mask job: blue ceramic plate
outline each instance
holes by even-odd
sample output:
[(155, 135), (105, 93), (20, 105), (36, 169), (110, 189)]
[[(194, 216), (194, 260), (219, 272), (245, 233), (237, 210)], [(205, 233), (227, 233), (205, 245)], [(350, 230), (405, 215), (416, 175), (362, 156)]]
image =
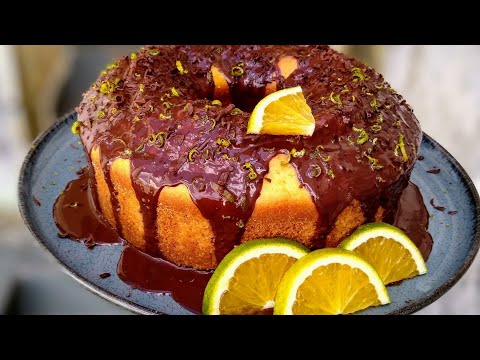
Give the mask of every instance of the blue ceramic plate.
[[(167, 294), (151, 293), (135, 289), (118, 278), (116, 270), (122, 247), (117, 245), (99, 246), (90, 251), (82, 244), (57, 237), (58, 230), (53, 219), (52, 208), (57, 197), (69, 182), (77, 177), (76, 171), (86, 164), (82, 148), (78, 143), (79, 138), (72, 135), (70, 128), (77, 115), (73, 113), (60, 119), (49, 129), (37, 138), (23, 164), (19, 181), (19, 208), (27, 226), (40, 243), (67, 271), (70, 275), (93, 292), (110, 301), (138, 313), (147, 314), (191, 314)], [(388, 287), (392, 301), (390, 305), (368, 309), (364, 314), (408, 314), (416, 312), (436, 300), (453, 286), (469, 268), (479, 248), (480, 242), (480, 200), (472, 182), (458, 162), (441, 146), (428, 136), (424, 134), (420, 152), (425, 159), (416, 163), (411, 179), (419, 187), (431, 216), (429, 230), (434, 240), (433, 250), (427, 263), (429, 273), (404, 282), (397, 286)], [(435, 203), (445, 207), (446, 211), (438, 212), (428, 202), (432, 197)], [(439, 174), (430, 174), (425, 171), (435, 167), (442, 169)], [(102, 279), (98, 276), (103, 273), (111, 273), (110, 277)], [(459, 211), (456, 215), (448, 215), (449, 210)], [(42, 204), (34, 201), (33, 196)]]

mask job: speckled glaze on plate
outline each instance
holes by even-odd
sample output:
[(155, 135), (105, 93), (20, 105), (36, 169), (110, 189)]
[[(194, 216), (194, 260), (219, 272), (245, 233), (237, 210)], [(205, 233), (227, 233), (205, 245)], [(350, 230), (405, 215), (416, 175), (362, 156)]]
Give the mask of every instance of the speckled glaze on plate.
[[(104, 298), (137, 313), (146, 314), (192, 314), (167, 294), (151, 293), (132, 288), (117, 277), (117, 264), (123, 248), (119, 245), (97, 246), (91, 250), (81, 243), (57, 237), (58, 231), (53, 219), (52, 208), (56, 199), (68, 182), (79, 176), (75, 172), (86, 165), (82, 147), (78, 144), (79, 138), (71, 134), (70, 127), (76, 119), (76, 114), (72, 113), (57, 120), (53, 125), (36, 139), (22, 166), (18, 185), (19, 209), (27, 226), (38, 241), (65, 269), (70, 275), (90, 290)], [(425, 160), (416, 162), (411, 179), (420, 189), (431, 216), (429, 230), (434, 240), (433, 250), (427, 263), (429, 274), (405, 281), (399, 285), (388, 287), (392, 301), (389, 305), (368, 309), (360, 314), (411, 314), (427, 306), (445, 293), (462, 277), (473, 261), (480, 245), (480, 202), (478, 194), (471, 180), (459, 163), (440, 145), (424, 133), (420, 151)], [(435, 205), (446, 207), (444, 212), (437, 211), (429, 202), (433, 197)], [(426, 172), (434, 167), (442, 169), (439, 174), (431, 174)], [(110, 272), (110, 277), (103, 279), (98, 275)], [(449, 215), (447, 211), (457, 211), (456, 215)]]

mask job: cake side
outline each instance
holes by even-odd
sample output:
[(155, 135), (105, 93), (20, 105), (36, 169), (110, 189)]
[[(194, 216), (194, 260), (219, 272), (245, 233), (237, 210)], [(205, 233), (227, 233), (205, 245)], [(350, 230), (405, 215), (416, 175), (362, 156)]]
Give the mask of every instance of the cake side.
[(288, 161), (288, 157), (280, 153), (270, 160), (268, 173), (264, 177), (260, 195), (256, 201), (252, 215), (246, 224), (245, 231), (240, 241), (244, 242), (258, 238), (281, 237), (293, 239), (311, 247), (319, 234), (316, 228), (318, 221), (318, 213), (308, 191), (300, 184), (295, 168)]
[[(130, 173), (124, 159), (116, 159), (109, 168), (114, 189), (122, 194), (118, 199), (121, 228), (117, 227), (117, 231), (123, 230), (122, 236), (137, 248), (168, 260), (182, 266), (189, 266), (202, 270), (215, 268), (218, 264), (215, 254), (214, 234), (208, 220), (204, 218), (192, 200), (186, 186), (164, 187), (160, 193), (157, 209), (157, 237), (149, 250), (143, 236), (143, 221), (140, 211), (140, 205), (130, 182)], [(295, 170), (291, 164), (285, 163), (287, 157), (281, 153), (270, 161), (269, 172), (265, 177), (261, 193), (257, 200), (254, 210), (246, 225), (246, 229), (240, 241), (244, 242), (262, 237), (284, 237), (296, 240), (310, 247), (315, 246), (315, 241), (318, 237), (316, 226), (318, 215), (314, 204), (307, 190), (301, 187)], [(356, 199), (340, 213), (327, 237), (326, 246), (333, 247), (345, 236), (367, 220), (361, 205)], [(109, 199), (110, 194), (108, 189), (98, 188), (99, 197)], [(92, 151), (92, 163), (97, 167), (96, 162), (98, 151)], [(111, 224), (116, 227), (115, 219)], [(378, 221), (383, 219), (379, 216)]]

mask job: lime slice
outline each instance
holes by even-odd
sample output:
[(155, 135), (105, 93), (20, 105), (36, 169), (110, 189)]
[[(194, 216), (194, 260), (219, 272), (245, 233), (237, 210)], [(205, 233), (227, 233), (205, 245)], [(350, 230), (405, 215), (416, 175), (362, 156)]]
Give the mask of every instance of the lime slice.
[(275, 301), (274, 314), (282, 315), (303, 314), (347, 314), (362, 310), (370, 306), (383, 305), (389, 303), (390, 299), (386, 289), (381, 279), (373, 267), (358, 255), (351, 251), (335, 248), (327, 248), (314, 251), (298, 260), (285, 274), (279, 285)]
[(371, 223), (361, 226), (338, 246), (356, 252), (369, 262), (377, 270), (385, 285), (426, 273), (427, 269), (425, 262), (419, 250), (406, 234), (399, 229), (391, 225), (384, 223), (379, 222), (375, 223)]
[(266, 309), (273, 308), (277, 287), (283, 275), (291, 266), (298, 259), (308, 253), (309, 249), (297, 242), (280, 238), (260, 239), (250, 241), (238, 246), (225, 256), (213, 274), (205, 290), (202, 309), (204, 314), (216, 315), (221, 314), (254, 314)]
[(315, 120), (302, 92), (301, 86), (275, 91), (264, 98), (257, 104), (252, 113), (248, 122), (247, 133), (252, 134), (287, 135), (300, 135), (311, 136), (315, 128)]

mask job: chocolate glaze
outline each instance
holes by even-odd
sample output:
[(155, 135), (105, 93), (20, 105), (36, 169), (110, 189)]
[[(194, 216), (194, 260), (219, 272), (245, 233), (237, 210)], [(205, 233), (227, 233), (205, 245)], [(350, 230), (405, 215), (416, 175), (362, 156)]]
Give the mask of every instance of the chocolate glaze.
[[(200, 271), (189, 268), (182, 268), (161, 259), (155, 258), (127, 245), (124, 249), (120, 258), (117, 269), (118, 277), (133, 287), (142, 290), (163, 293), (168, 293), (182, 306), (194, 312), (200, 313), (204, 291), (212, 272)], [(63, 235), (73, 240), (82, 240), (88, 247), (92, 244), (121, 243), (116, 234), (105, 222), (103, 218), (95, 208), (95, 202), (91, 200), (91, 189), (88, 185), (88, 172), (84, 172), (79, 178), (70, 182), (55, 204), (54, 209), (55, 220)], [(393, 224), (403, 230), (419, 248), (423, 256), (427, 260), (433, 245), (431, 236), (427, 231), (429, 219), (429, 215), (417, 186), (410, 182), (400, 197), (394, 219)], [(267, 309), (260, 314), (270, 314), (271, 310)], [(73, 203), (80, 204), (73, 208), (67, 206)], [(98, 275), (102, 278), (109, 277), (106, 273)]]
[(60, 231), (58, 236), (67, 237), (72, 240), (81, 241), (91, 248), (96, 244), (113, 244), (121, 242), (116, 232), (96, 209), (97, 209), (94, 197), (95, 191), (92, 191), (92, 185), (89, 184), (89, 171), (83, 171), (78, 179), (71, 181), (57, 199), (54, 205), (53, 212), (55, 222)]
[(33, 195), (32, 196), (32, 200), (34, 201), (35, 205), (40, 206), (42, 206), (41, 202)]
[[(259, 195), (269, 162), (276, 154), (305, 149), (304, 157), (290, 157), (301, 183), (310, 193), (319, 214), (316, 232), (317, 246), (321, 246), (339, 213), (355, 199), (361, 201), (369, 218), (380, 205), (387, 209), (387, 218), (391, 218), (400, 194), (406, 185), (419, 148), (421, 133), (417, 119), (403, 98), (392, 90), (381, 75), (356, 60), (348, 58), (325, 46), (149, 46), (133, 56), (122, 58), (106, 70), (87, 92), (77, 110), (81, 128), (81, 138), (88, 154), (94, 146), (99, 146), (105, 177), (112, 191), (108, 166), (118, 157), (129, 158), (131, 162), (132, 182), (142, 209), (145, 231), (146, 252), (158, 257), (156, 234), (156, 207), (159, 194), (164, 186), (186, 185), (195, 204), (212, 226), (217, 259), (221, 260), (239, 241)], [(316, 129), (312, 137), (291, 136), (247, 135), (246, 128), (251, 109), (265, 94), (266, 85), (273, 82), (281, 89), (300, 85), (316, 121)], [(212, 79), (212, 65), (222, 70), (229, 85), (229, 92), (221, 94), (222, 106), (211, 106), (215, 96), (215, 85)], [(285, 80), (277, 67), (279, 58), (290, 55), (298, 59), (298, 68)], [(241, 66), (244, 70), (242, 76), (236, 77), (230, 73), (233, 66)], [(252, 165), (257, 175), (253, 180), (248, 178), (247, 161)], [(119, 206), (113, 191), (112, 204), (117, 217)], [(227, 146), (218, 145), (218, 139), (228, 140)], [(231, 111), (232, 107), (241, 108), (243, 113)], [(402, 151), (399, 145), (402, 136), (405, 146)], [(186, 72), (179, 70), (177, 60), (181, 63)], [(191, 150), (197, 151), (189, 160), (188, 155)]]
[(423, 198), (417, 186), (410, 182), (404, 190), (399, 200), (397, 209), (393, 223), (393, 225), (403, 230), (408, 237), (412, 240), (419, 249), (426, 262), (431, 252), (433, 244), (433, 239), (428, 231), (429, 217), (428, 211), (424, 203)]
[[(111, 200), (112, 208), (114, 209), (113, 214), (114, 214), (116, 230), (120, 236), (123, 236), (122, 224), (119, 219), (119, 214), (120, 206), (118, 200), (117, 192), (114, 187), (111, 178), (110, 174), (110, 170), (111, 162), (102, 162), (102, 169), (105, 175), (104, 178), (107, 185), (109, 189), (111, 196)], [(94, 175), (92, 174), (91, 178), (94, 179)], [(99, 205), (97, 208), (100, 209)], [(94, 183), (93, 181), (90, 183)], [(93, 187), (96, 185), (92, 185)]]
[(437, 205), (435, 205), (434, 200), (432, 197), (430, 200), (430, 205), (431, 203), (432, 207), (438, 211), (442, 212), (445, 211), (445, 207)]
[(195, 312), (201, 313), (202, 303), (204, 291), (212, 273), (204, 271), (199, 271), (188, 268), (182, 268), (177, 266), (162, 259), (152, 257), (131, 246), (126, 246), (123, 251), (118, 266), (117, 271), (120, 279), (129, 284), (133, 287), (141, 290), (166, 293), (170, 293), (174, 299), (184, 307)]

